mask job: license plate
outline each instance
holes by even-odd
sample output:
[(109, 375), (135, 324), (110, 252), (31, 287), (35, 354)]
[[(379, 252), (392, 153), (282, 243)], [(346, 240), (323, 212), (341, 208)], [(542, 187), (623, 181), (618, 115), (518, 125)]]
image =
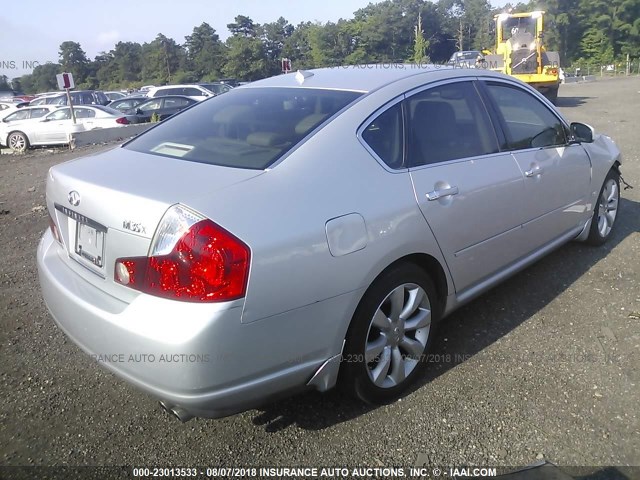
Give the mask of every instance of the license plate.
[(99, 268), (103, 268), (104, 251), (105, 235), (104, 231), (82, 222), (83, 221), (77, 221), (75, 253), (90, 263)]

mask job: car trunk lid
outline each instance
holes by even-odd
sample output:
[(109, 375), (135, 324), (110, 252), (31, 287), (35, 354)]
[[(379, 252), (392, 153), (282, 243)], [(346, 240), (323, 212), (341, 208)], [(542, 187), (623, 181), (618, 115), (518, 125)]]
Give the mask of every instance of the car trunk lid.
[(83, 278), (107, 292), (125, 301), (134, 298), (138, 293), (113, 281), (116, 258), (147, 255), (157, 226), (167, 209), (174, 204), (197, 205), (199, 198), (260, 175), (262, 171), (223, 167), (140, 153), (117, 147), (107, 152), (58, 165), (50, 170), (47, 185), (47, 206), (62, 238), (63, 246), (59, 249), (61, 258)]

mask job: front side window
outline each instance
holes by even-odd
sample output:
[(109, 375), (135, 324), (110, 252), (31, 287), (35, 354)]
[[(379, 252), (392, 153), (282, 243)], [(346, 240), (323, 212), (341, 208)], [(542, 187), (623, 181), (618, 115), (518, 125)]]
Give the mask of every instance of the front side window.
[(145, 112), (150, 111), (157, 110), (161, 108), (162, 100), (160, 99), (156, 99), (158, 100), (149, 101), (140, 105), (138, 107), (141, 111)]
[(216, 165), (252, 169), (265, 169), (291, 149), (323, 122), (341, 110), (362, 94), (357, 92), (303, 88), (248, 88), (235, 90), (197, 105), (162, 123), (134, 139), (124, 147), (135, 151), (160, 155)]
[(51, 121), (55, 121), (66, 120), (71, 118), (70, 109), (68, 108), (62, 108), (48, 115), (46, 118)]
[(497, 83), (488, 83), (487, 88), (491, 97), (496, 105), (499, 113), (502, 117), (508, 144), (508, 148), (516, 150), (564, 145), (567, 141), (565, 128), (562, 122), (554, 113), (532, 94), (519, 88)]
[(48, 112), (49, 114), (49, 109), (45, 108), (36, 108), (30, 110), (31, 112), (30, 118), (39, 118), (45, 116)]
[(78, 103), (87, 104), (92, 104), (96, 103), (95, 100), (94, 96), (90, 93), (82, 93), (80, 96), (80, 102)]
[(76, 118), (92, 118), (96, 116), (95, 111), (85, 108), (77, 108), (73, 110), (75, 111)]
[(398, 103), (385, 111), (378, 116), (370, 123), (366, 127), (362, 132), (362, 138), (367, 144), (385, 164), (394, 169), (403, 168), (403, 117), (401, 104)]
[(66, 95), (59, 95), (61, 96), (50, 97), (45, 100), (46, 104), (55, 105), (66, 105), (67, 103), (67, 99)]
[(4, 119), (5, 122), (10, 122), (20, 120), (28, 119), (29, 117), (29, 111), (25, 110), (21, 110), (23, 111), (18, 111), (11, 114)]
[(499, 150), (495, 132), (474, 85), (469, 80), (430, 88), (414, 95), (407, 100), (407, 109), (409, 113), (409, 148), (410, 162), (412, 166), (422, 165), (494, 153)]
[(174, 108), (185, 107), (189, 105), (189, 103), (188, 99), (184, 98), (166, 98), (164, 101), (164, 108)]

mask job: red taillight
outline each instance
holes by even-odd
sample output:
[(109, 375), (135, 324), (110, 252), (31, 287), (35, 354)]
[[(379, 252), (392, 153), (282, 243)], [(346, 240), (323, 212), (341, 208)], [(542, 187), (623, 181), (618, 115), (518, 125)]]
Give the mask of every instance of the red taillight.
[(61, 236), (57, 227), (50, 213), (49, 214), (49, 226), (51, 231), (54, 238), (58, 243), (62, 244), (62, 241)]
[(550, 74), (555, 75), (559, 74), (558, 73), (558, 70), (554, 68), (553, 68), (549, 70)]
[(228, 301), (245, 297), (250, 261), (250, 250), (243, 242), (210, 220), (206, 219), (193, 224), (175, 244), (168, 254), (145, 257), (120, 258), (116, 262), (114, 278), (117, 282), (148, 294), (181, 301), (196, 302), (217, 302)]
[(128, 119), (125, 117), (120, 117), (115, 120), (117, 124), (127, 125), (130, 123)]

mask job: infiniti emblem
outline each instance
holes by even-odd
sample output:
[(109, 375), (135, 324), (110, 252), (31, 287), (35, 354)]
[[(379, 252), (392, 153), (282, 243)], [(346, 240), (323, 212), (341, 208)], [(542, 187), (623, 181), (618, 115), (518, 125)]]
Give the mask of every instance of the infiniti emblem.
[(80, 194), (76, 191), (70, 191), (68, 195), (68, 199), (69, 203), (73, 206), (78, 206), (80, 202)]

